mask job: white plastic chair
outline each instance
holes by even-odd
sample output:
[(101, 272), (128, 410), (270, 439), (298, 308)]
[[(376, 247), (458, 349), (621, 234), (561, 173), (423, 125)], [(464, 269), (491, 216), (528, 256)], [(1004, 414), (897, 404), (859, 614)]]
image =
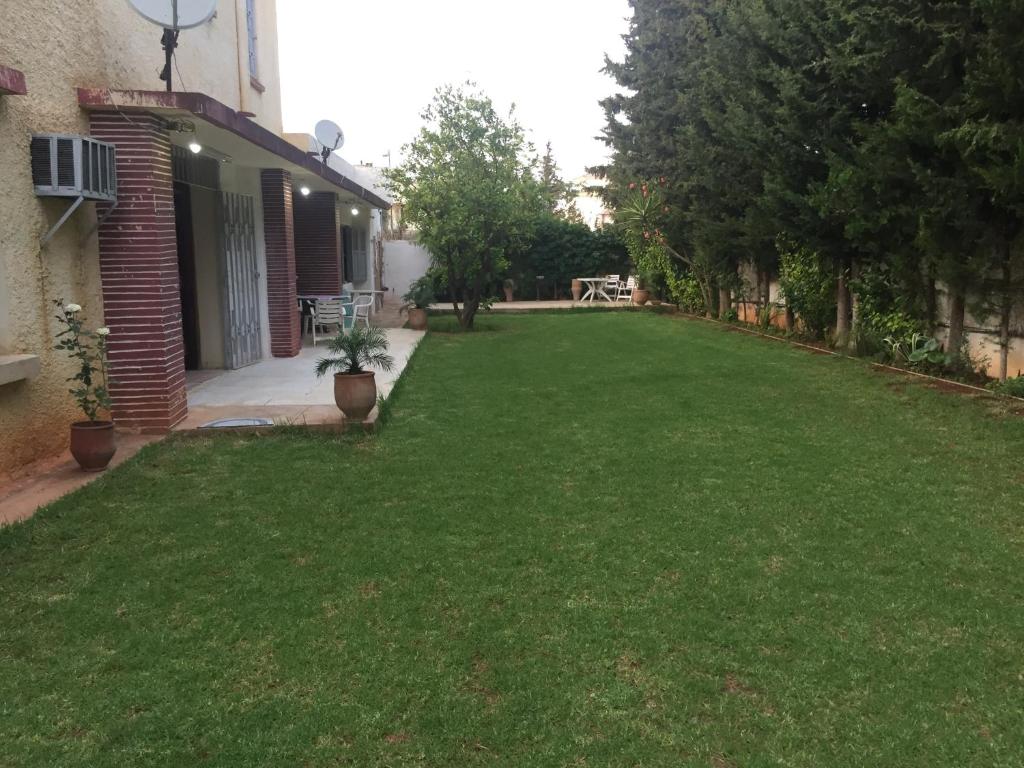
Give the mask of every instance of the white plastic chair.
[(604, 292), (610, 297), (615, 296), (619, 290), (621, 285), (620, 274), (615, 274), (613, 275), (607, 275), (605, 283), (603, 287)]
[(616, 302), (623, 300), (631, 302), (633, 298), (633, 293), (636, 287), (636, 280), (635, 276), (630, 275), (625, 283), (620, 283), (616, 292), (615, 297)]
[(339, 332), (343, 332), (346, 314), (341, 300), (334, 299), (317, 301), (311, 310), (313, 346), (317, 344), (317, 328), (325, 329), (329, 327), (336, 327)]
[(374, 299), (373, 295), (361, 295), (356, 297), (352, 305), (353, 313), (354, 316), (352, 326), (362, 321), (368, 329), (370, 326), (370, 311), (374, 303)]

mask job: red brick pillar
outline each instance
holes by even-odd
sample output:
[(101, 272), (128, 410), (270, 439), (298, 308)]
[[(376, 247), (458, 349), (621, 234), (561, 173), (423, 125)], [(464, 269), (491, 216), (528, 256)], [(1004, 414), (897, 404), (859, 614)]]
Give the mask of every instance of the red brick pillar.
[(294, 230), (291, 175), (288, 171), (277, 169), (265, 169), (261, 171), (264, 236), (266, 259), (269, 318), (272, 355), (276, 357), (293, 357), (299, 354), (301, 343), (299, 317), (297, 313), (296, 264), (294, 245)]
[(187, 406), (170, 141), (161, 121), (152, 115), (125, 116), (117, 113), (93, 113), (90, 118), (92, 136), (116, 145), (118, 205), (98, 231), (100, 265), (105, 322), (110, 328), (111, 391), (114, 417), (119, 425), (157, 431), (168, 430), (186, 416)]

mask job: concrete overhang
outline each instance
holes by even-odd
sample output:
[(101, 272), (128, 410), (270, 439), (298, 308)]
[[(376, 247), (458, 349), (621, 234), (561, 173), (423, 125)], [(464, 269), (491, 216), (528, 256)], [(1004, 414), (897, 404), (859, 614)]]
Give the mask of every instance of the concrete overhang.
[[(296, 185), (305, 184), (318, 191), (343, 191), (347, 200), (360, 201), (378, 209), (389, 209), (391, 203), (365, 184), (325, 164), (314, 154), (305, 151), (215, 99), (200, 93), (78, 88), (79, 105), (87, 111), (131, 113), (148, 113), (174, 120), (202, 121), (197, 125), (196, 140), (205, 147), (209, 147), (243, 165), (260, 168), (281, 168), (290, 172)], [(184, 144), (191, 139), (182, 138), (178, 141), (171, 142)]]
[(11, 67), (0, 65), (0, 95), (27, 95), (27, 87), (24, 74), (20, 71)]

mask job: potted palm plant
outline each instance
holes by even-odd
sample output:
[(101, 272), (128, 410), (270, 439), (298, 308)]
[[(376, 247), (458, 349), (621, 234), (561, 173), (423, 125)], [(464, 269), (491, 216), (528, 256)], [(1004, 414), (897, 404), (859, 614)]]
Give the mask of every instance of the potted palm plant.
[(404, 302), (401, 311), (407, 311), (409, 319), (408, 323), (410, 328), (414, 330), (422, 331), (427, 329), (429, 307), (436, 301), (436, 297), (433, 282), (428, 275), (424, 275), (411, 284), (408, 292), (402, 297)]
[(330, 354), (317, 362), (315, 371), (319, 379), (334, 370), (334, 390), (335, 402), (347, 419), (362, 421), (366, 419), (376, 403), (375, 371), (368, 369), (375, 367), (383, 372), (388, 372), (394, 369), (394, 358), (387, 353), (388, 345), (387, 335), (382, 329), (375, 327), (355, 327), (347, 333), (342, 333), (329, 341), (327, 347)]
[(53, 302), (58, 308), (57, 318), (62, 328), (56, 335), (57, 342), (55, 349), (66, 352), (77, 366), (77, 372), (67, 380), (73, 385), (69, 391), (87, 419), (72, 423), (70, 430), (70, 452), (84, 471), (99, 472), (107, 468), (116, 451), (116, 445), (113, 420), (100, 418), (105, 413), (109, 413), (111, 404), (108, 386), (107, 345), (108, 328), (102, 327), (92, 331), (86, 329), (81, 315), (82, 307), (75, 303), (64, 304), (63, 299)]

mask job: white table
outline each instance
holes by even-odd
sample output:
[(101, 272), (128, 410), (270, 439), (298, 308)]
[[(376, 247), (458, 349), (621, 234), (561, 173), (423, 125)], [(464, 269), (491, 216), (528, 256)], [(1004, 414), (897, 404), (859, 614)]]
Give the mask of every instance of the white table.
[(605, 289), (608, 282), (608, 276), (603, 276), (599, 277), (582, 277), (577, 279), (586, 285), (588, 290), (583, 296), (581, 301), (589, 301), (593, 303), (595, 298), (599, 295), (607, 301), (613, 303), (614, 301), (608, 294)]

